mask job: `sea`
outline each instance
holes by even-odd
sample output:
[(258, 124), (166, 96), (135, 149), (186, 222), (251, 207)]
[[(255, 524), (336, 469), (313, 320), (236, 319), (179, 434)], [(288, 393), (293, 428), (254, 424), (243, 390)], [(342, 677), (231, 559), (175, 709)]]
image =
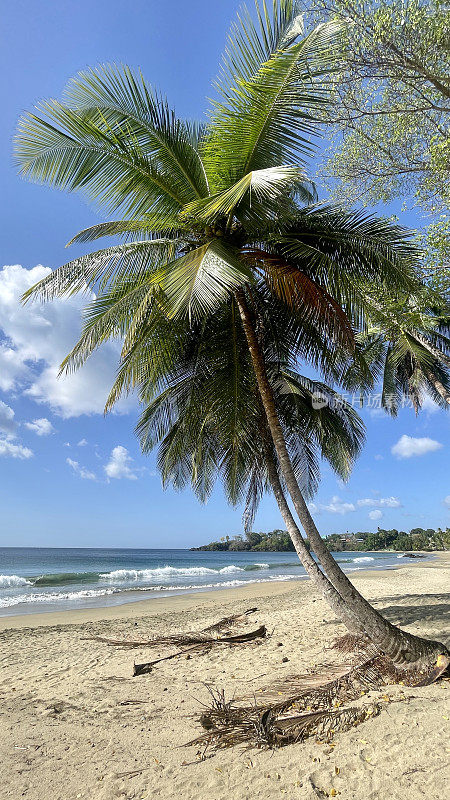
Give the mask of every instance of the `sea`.
[[(263, 583), (275, 581), (292, 581), (306, 579), (306, 574), (295, 553), (284, 552), (195, 551), (176, 549), (0, 548), (0, 616), (110, 606), (148, 598), (237, 587), (250, 583)], [(404, 553), (382, 552), (344, 552), (333, 554), (346, 573), (367, 569), (392, 568), (399, 565)]]

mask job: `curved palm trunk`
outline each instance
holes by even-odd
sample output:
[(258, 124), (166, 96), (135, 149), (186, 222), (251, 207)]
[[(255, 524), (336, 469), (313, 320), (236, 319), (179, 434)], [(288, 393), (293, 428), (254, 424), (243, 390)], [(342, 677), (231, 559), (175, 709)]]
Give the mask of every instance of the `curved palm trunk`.
[(433, 345), (423, 336), (417, 332), (409, 332), (412, 337), (414, 338), (439, 362), (446, 364), (447, 367), (450, 367), (450, 357), (448, 356)]
[(441, 381), (436, 378), (431, 371), (426, 370), (425, 374), (427, 378), (433, 385), (438, 394), (450, 405), (450, 394), (444, 386)]
[(316, 527), (297, 482), (278, 417), (273, 392), (268, 379), (263, 356), (248, 307), (244, 292), (240, 289), (235, 295), (248, 345), (262, 402), (281, 471), (299, 519), (325, 572), (345, 603), (357, 619), (372, 642), (398, 665), (403, 666), (420, 660), (435, 661), (440, 653), (448, 654), (444, 644), (423, 639), (409, 634), (393, 626), (362, 597), (342, 571), (327, 548)]
[(265, 454), (265, 459), (270, 483), (281, 514), (298, 556), (305, 570), (333, 611), (346, 625), (352, 633), (364, 634), (364, 628), (329, 580), (323, 573), (309, 551), (291, 512), (282, 488), (274, 458), (267, 447)]

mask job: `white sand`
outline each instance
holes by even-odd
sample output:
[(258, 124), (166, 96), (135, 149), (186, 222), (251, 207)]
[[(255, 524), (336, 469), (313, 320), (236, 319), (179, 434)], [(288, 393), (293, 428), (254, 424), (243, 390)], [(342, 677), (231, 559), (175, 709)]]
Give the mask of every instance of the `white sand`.
[[(444, 797), (450, 773), (448, 681), (421, 689), (395, 687), (382, 693), (393, 699), (378, 717), (336, 737), (334, 749), (317, 743), (312, 739), (274, 752), (232, 749), (200, 762), (194, 748), (179, 747), (202, 731), (190, 714), (200, 709), (199, 700), (207, 700), (205, 681), (224, 688), (229, 695), (247, 693), (281, 678), (338, 658), (335, 652), (325, 650), (335, 636), (344, 631), (307, 580), (292, 584), (253, 584), (239, 589), (144, 601), (113, 608), (0, 618), (0, 727), (1, 799), (55, 800), (131, 798), (179, 798), (186, 800), (239, 800), (249, 798), (315, 799), (329, 796), (332, 787), (343, 800), (411, 800)], [(445, 557), (432, 565), (412, 564), (394, 571), (360, 573), (353, 577), (359, 589), (392, 621), (414, 633), (445, 639), (445, 612), (449, 607), (449, 571)], [(261, 644), (219, 649), (162, 663), (149, 675), (131, 678), (132, 663), (158, 658), (157, 650), (119, 650), (82, 637), (98, 634), (112, 637), (148, 638), (155, 634), (196, 629), (256, 604), (259, 612), (250, 618), (245, 631), (264, 623), (273, 635)]]

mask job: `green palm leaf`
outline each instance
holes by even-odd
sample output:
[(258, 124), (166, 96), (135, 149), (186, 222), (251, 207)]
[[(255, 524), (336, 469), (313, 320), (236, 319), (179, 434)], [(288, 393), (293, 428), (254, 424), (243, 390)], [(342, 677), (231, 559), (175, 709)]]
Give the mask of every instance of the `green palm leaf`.
[(188, 204), (183, 210), (182, 217), (191, 216), (195, 219), (206, 223), (210, 223), (222, 216), (230, 215), (247, 194), (249, 198), (250, 207), (253, 195), (259, 203), (269, 200), (276, 203), (280, 196), (286, 192), (293, 194), (305, 185), (305, 176), (297, 167), (281, 166), (257, 170), (246, 175), (239, 181), (226, 190)]
[(186, 316), (191, 319), (205, 313), (211, 313), (237, 288), (252, 280), (251, 270), (240, 260), (235, 252), (218, 240), (214, 239), (191, 251), (162, 269), (157, 276), (157, 280), (167, 299), (166, 309), (170, 316)]
[(151, 151), (130, 133), (128, 126), (110, 128), (100, 114), (87, 116), (52, 100), (41, 105), (38, 109), (44, 116), (29, 114), (20, 119), (15, 144), (15, 151), (21, 174), (35, 181), (48, 183), (60, 189), (81, 190), (91, 199), (111, 212), (121, 209), (125, 215), (139, 216), (151, 212), (160, 215), (161, 221), (166, 217), (171, 220), (186, 201), (186, 194), (180, 193), (170, 174), (162, 168), (152, 156)]
[(342, 30), (341, 24), (332, 22), (320, 25), (302, 41), (273, 52), (268, 60), (259, 67), (256, 73), (247, 79), (239, 81), (224, 104), (215, 101), (210, 130), (202, 149), (204, 162), (210, 186), (217, 191), (225, 189), (251, 171), (291, 162), (295, 163), (312, 152), (309, 138), (316, 125), (314, 113), (328, 101), (326, 89), (319, 81), (333, 68), (333, 53)]
[(261, 64), (268, 60), (272, 53), (293, 43), (297, 37), (304, 34), (303, 16), (301, 6), (298, 0), (272, 0), (272, 7), (269, 11), (267, 0), (255, 1), (255, 15), (252, 14), (246, 5), (242, 6), (231, 26), (225, 50), (222, 56), (219, 75), (214, 84), (216, 88), (226, 101), (231, 97), (242, 82), (250, 79), (255, 75)]
[(148, 157), (156, 161), (165, 176), (169, 177), (176, 194), (186, 202), (195, 197), (201, 197), (209, 192), (204, 170), (198, 151), (198, 141), (201, 130), (198, 126), (178, 119), (169, 107), (165, 98), (159, 95), (145, 81), (142, 75), (137, 76), (127, 67), (112, 64), (102, 66), (80, 73), (70, 81), (65, 91), (65, 98), (69, 107), (86, 118), (92, 118), (100, 125), (102, 121), (105, 131), (111, 130), (120, 132), (126, 130), (129, 137), (135, 140)]
[(69, 241), (66, 246), (67, 247), (75, 243), (84, 243), (94, 241), (101, 237), (123, 236), (130, 240), (148, 237), (149, 239), (161, 236), (172, 238), (181, 236), (185, 228), (181, 220), (176, 215), (172, 219), (164, 218), (162, 221), (160, 215), (146, 215), (142, 219), (121, 220), (99, 223), (82, 230)]
[(26, 291), (23, 296), (23, 300), (38, 299), (44, 302), (50, 299), (80, 292), (88, 292), (99, 283), (101, 289), (111, 282), (122, 282), (133, 277), (138, 280), (151, 268), (155, 268), (173, 258), (181, 244), (178, 240), (166, 239), (155, 239), (141, 242), (131, 242), (100, 250), (80, 257), (60, 267)]

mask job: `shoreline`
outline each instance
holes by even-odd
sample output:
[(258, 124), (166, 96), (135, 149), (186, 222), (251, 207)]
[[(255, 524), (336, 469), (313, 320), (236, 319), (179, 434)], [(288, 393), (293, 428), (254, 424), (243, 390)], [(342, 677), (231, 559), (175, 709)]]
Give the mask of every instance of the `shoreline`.
[[(171, 612), (192, 611), (201, 603), (211, 608), (222, 603), (252, 600), (258, 597), (271, 597), (291, 593), (297, 584), (310, 586), (308, 577), (303, 576), (289, 580), (252, 582), (236, 587), (230, 587), (223, 589), (187, 591), (163, 596), (156, 596), (139, 600), (129, 600), (111, 605), (98, 605), (88, 608), (33, 612), (0, 616), (0, 632), (6, 630), (73, 625), (117, 619), (123, 620), (141, 618), (145, 616), (154, 617)], [(433, 553), (435, 560), (409, 559), (404, 563), (386, 568), (358, 569), (350, 572), (352, 582), (358, 582), (373, 577), (378, 581), (385, 579), (391, 574), (412, 569), (444, 569), (450, 565), (450, 551), (437, 551)]]

